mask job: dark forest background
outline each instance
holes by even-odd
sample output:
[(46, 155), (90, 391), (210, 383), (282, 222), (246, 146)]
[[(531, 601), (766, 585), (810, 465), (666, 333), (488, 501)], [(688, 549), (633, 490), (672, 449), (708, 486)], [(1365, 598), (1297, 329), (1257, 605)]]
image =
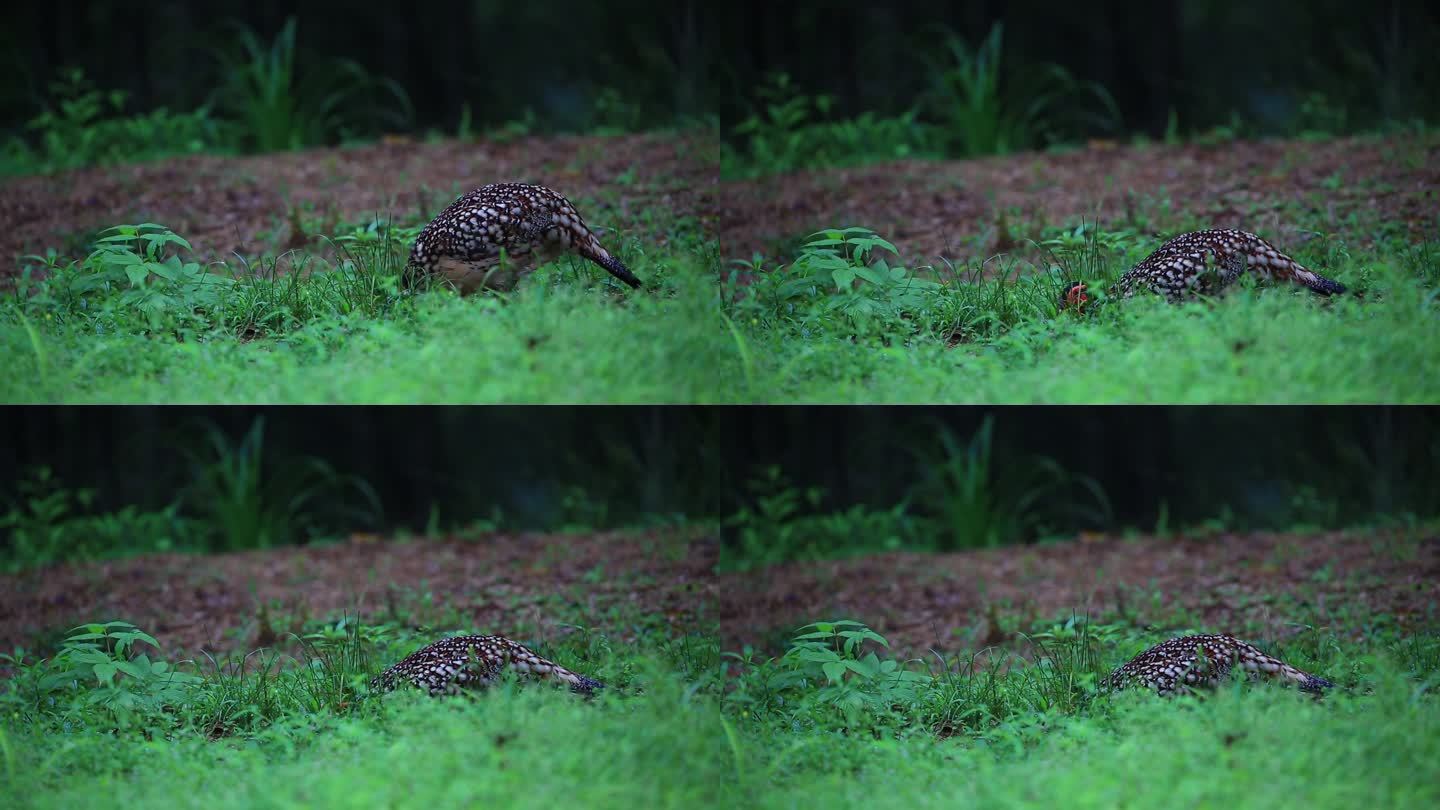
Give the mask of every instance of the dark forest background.
[[(742, 510), (770, 509), (772, 522), (783, 523), (794, 515), (773, 515), (777, 489), (816, 490), (816, 497), (792, 497), (786, 509), (797, 514), (892, 509), (903, 502), (921, 518), (954, 511), (977, 481), (1005, 508), (1054, 518), (1029, 530), (1064, 535), (1087, 529), (1179, 527), (1220, 519), (1222, 528), (1324, 526), (1405, 515), (1440, 516), (1440, 409), (1415, 407), (1059, 408), (667, 408), (663, 407), (311, 408), (64, 407), (7, 409), (0, 472), (5, 498), (23, 510), (25, 486), (42, 466), (67, 488), (94, 488), (93, 512), (165, 509), (207, 481), (204, 497), (214, 502), (237, 496), (214, 478), (215, 465), (230, 466), (229, 481), (240, 481), (247, 433), (253, 440), (254, 488), (286, 501), (308, 490), (301, 472), (316, 459), (368, 485), (373, 504), (343, 486), (316, 496), (316, 507), (334, 507), (316, 531), (386, 530), (447, 531), (480, 521), (493, 528), (605, 527), (660, 522), (723, 520)], [(1059, 469), (1085, 487), (1036, 489), (1036, 501), (1024, 497), (1047, 473)], [(860, 516), (843, 531), (865, 534)]]
[(836, 118), (868, 111), (894, 115), (912, 107), (936, 80), (936, 56), (946, 67), (944, 40), (949, 33), (976, 49), (998, 23), (1002, 29), (1003, 69), (1054, 63), (1080, 80), (1099, 83), (1113, 97), (1121, 115), (1120, 131), (1162, 135), (1174, 113), (1182, 130), (1193, 131), (1239, 119), (1257, 131), (1283, 132), (1301, 126), (1372, 128), (1384, 121), (1434, 120), (1440, 109), (1440, 67), (1433, 57), (1440, 42), (1440, 6), (1418, 0), (1355, 3), (1342, 0), (1100, 0), (1084, 3), (1055, 3), (1042, 0), (971, 0), (964, 2), (806, 0), (778, 3), (753, 0), (730, 5), (720, 21), (725, 42), (744, 41), (745, 48), (726, 51), (721, 124), (743, 119), (753, 108), (754, 91), (769, 73), (784, 72), (807, 93), (831, 95)]
[(234, 72), (224, 58), (240, 50), (245, 30), (268, 52), (289, 19), (294, 19), (298, 79), (316, 78), (338, 59), (352, 60), (372, 78), (393, 80), (408, 101), (408, 112), (378, 88), (371, 99), (406, 115), (374, 121), (376, 128), (392, 132), (436, 128), (454, 134), (467, 107), (474, 127), (492, 126), (533, 116), (535, 129), (641, 128), (671, 125), (682, 119), (703, 119), (714, 110), (706, 79), (715, 50), (706, 35), (701, 0), (610, 0), (602, 4), (570, 0), (446, 0), (405, 5), (324, 0), (196, 3), (185, 0), (140, 0), (124, 3), (56, 1), (12, 8), (0, 38), (0, 67), (7, 76), (0, 99), (0, 125), (13, 134), (50, 102), (50, 84), (70, 68), (78, 68), (102, 90), (126, 91), (129, 109), (187, 111), (206, 103)]
[[(535, 129), (646, 128), (717, 116), (726, 132), (764, 105), (757, 92), (780, 71), (809, 93), (832, 95), (835, 115), (903, 111), (934, 82), (933, 58), (945, 56), (939, 26), (975, 47), (1001, 23), (1006, 67), (1055, 63), (1081, 79), (1100, 83), (1117, 102), (1124, 130), (1161, 134), (1174, 112), (1187, 130), (1228, 122), (1237, 115), (1261, 128), (1284, 130), (1302, 117), (1340, 128), (1372, 126), (1383, 120), (1436, 120), (1440, 9), (1420, 0), (1389, 0), (1360, 4), (1338, 0), (1111, 0), (1066, 5), (1032, 0), (950, 2), (829, 0), (716, 4), (693, 0), (614, 0), (602, 4), (573, 0), (450, 0), (399, 7), (384, 2), (141, 0), (124, 4), (63, 1), (14, 7), (0, 36), (0, 66), (7, 78), (0, 91), (0, 129), (13, 134), (54, 101), (50, 84), (77, 66), (101, 89), (126, 91), (128, 109), (186, 111), (206, 103), (235, 71), (221, 57), (238, 49), (244, 29), (267, 47), (294, 17), (301, 78), (336, 58), (352, 60), (372, 77), (393, 80), (409, 102), (403, 116), (369, 121), (375, 130), (457, 130), (466, 112), (478, 128), (532, 117)], [(369, 101), (396, 106), (377, 89)]]

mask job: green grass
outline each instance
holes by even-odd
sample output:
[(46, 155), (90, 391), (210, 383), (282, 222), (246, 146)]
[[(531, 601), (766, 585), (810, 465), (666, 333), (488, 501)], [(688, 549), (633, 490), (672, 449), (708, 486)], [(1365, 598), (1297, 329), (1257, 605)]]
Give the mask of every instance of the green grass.
[(92, 734), (76, 739), (37, 738), (25, 732), (9, 734), (11, 788), (20, 799), (12, 807), (74, 807), (93, 801), (95, 794), (122, 792), (133, 807), (414, 807), (452, 804), (518, 807), (562, 806), (581, 798), (588, 807), (721, 807), (726, 764), (716, 711), (671, 685), (629, 705), (605, 700), (588, 705), (561, 693), (498, 693), (466, 704), (411, 701), (379, 718), (328, 720), (279, 728), (244, 743), (210, 742), (196, 737), (177, 742), (142, 742)]
[[(1321, 707), (1296, 701), (1293, 693), (1260, 691), (1221, 695), (1204, 706), (1133, 702), (1107, 721), (1089, 719), (1057, 720), (1049, 731), (1018, 725), (984, 747), (920, 739), (876, 743), (839, 737), (817, 740), (801, 755), (785, 755), (799, 743), (758, 738), (751, 743), (779, 748), (755, 766), (778, 772), (765, 807), (797, 807), (862, 804), (873, 807), (1255, 807), (1297, 804), (1316, 808), (1429, 806), (1439, 799), (1436, 738), (1440, 738), (1440, 715), (1431, 699), (1415, 698), (1412, 686), (1399, 678), (1387, 678), (1379, 684), (1396, 690), (1364, 699), (1340, 699)], [(818, 757), (837, 767), (805, 766)]]
[(1104, 625), (1091, 629), (1069, 623), (1039, 635), (1047, 647), (1038, 662), (1005, 670), (983, 664), (971, 671), (963, 660), (915, 662), (903, 683), (895, 674), (872, 676), (889, 658), (841, 653), (834, 657), (856, 664), (833, 680), (798, 655), (746, 667), (727, 701), (727, 720), (748, 793), (761, 807), (892, 806), (1140, 807), (1145, 806), (1267, 807), (1282, 803), (1317, 807), (1430, 805), (1440, 796), (1440, 711), (1431, 692), (1440, 671), (1440, 647), (1435, 636), (1338, 644), (1316, 632), (1276, 653), (1300, 666), (1332, 674), (1341, 687), (1317, 703), (1291, 689), (1236, 681), (1206, 699), (1162, 700), (1142, 691), (1096, 696), (1094, 678), (1161, 637)]
[[(581, 798), (588, 807), (717, 806), (728, 768), (715, 693), (715, 650), (697, 637), (643, 637), (638, 646), (621, 648), (593, 635), (558, 645), (535, 645), (536, 652), (604, 680), (612, 687), (590, 701), (560, 689), (508, 679), (483, 693), (436, 701), (408, 688), (383, 696), (368, 695), (362, 685), (371, 673), (422, 643), (420, 637), (402, 641), (354, 624), (312, 637), (309, 653), (287, 667), (253, 667), (245, 677), (207, 663), (178, 669), (198, 679), (152, 701), (138, 679), (122, 675), (112, 684), (57, 684), (38, 702), (28, 692), (47, 671), (32, 662), (0, 691), (5, 716), (0, 721), (0, 776), (16, 807), (63, 807), (89, 803), (97, 793), (123, 793), (132, 806), (415, 806), (454, 803), (505, 806), (553, 806)], [(138, 695), (135, 709), (123, 715), (109, 711), (117, 693)]]
[[(1156, 638), (1103, 625), (1092, 632), (1071, 623), (1037, 634), (1047, 646), (1040, 663), (1010, 668), (908, 665), (860, 651), (833, 656), (854, 663), (832, 684), (817, 664), (794, 657), (745, 666), (722, 704), (714, 698), (712, 682), (689, 680), (714, 660), (675, 654), (676, 647), (616, 652), (583, 663), (603, 675), (633, 672), (630, 688), (585, 701), (563, 691), (505, 682), (483, 695), (438, 701), (405, 691), (383, 698), (340, 701), (316, 673), (349, 665), (341, 656), (315, 667), (249, 676), (283, 696), (269, 699), (257, 688), (211, 676), (196, 686), (190, 704), (111, 731), (94, 713), (60, 722), (19, 708), (9, 692), (0, 729), (4, 785), (21, 807), (71, 806), (118, 792), (133, 806), (425, 806), (446, 802), (539, 806), (579, 800), (587, 806), (799, 807), (840, 802), (880, 806), (1218, 806), (1266, 807), (1284, 800), (1314, 807), (1426, 807), (1440, 797), (1440, 713), (1430, 692), (1440, 663), (1435, 637), (1336, 645), (1316, 637), (1275, 652), (1333, 677), (1341, 686), (1317, 703), (1290, 689), (1234, 682), (1207, 699), (1160, 700), (1142, 692), (1092, 696), (1093, 677)], [(226, 703), (269, 715), (248, 727), (210, 724), (214, 708)], [(586, 657), (581, 647), (545, 651), (568, 664)], [(824, 639), (797, 647), (814, 653), (828, 647)], [(913, 673), (901, 689), (890, 684), (903, 670)]]
[(102, 238), (90, 255), (76, 262), (53, 256), (30, 260), (50, 267), (44, 282), (25, 282), (0, 308), (0, 342), (5, 354), (0, 400), (8, 402), (232, 403), (683, 402), (701, 398), (714, 382), (706, 366), (705, 342), (722, 333), (715, 301), (715, 245), (689, 219), (677, 218), (656, 226), (670, 238), (663, 248), (629, 233), (612, 234), (606, 239), (648, 287), (633, 293), (578, 257), (563, 259), (536, 272), (503, 302), (498, 296), (459, 297), (444, 289), (411, 296), (398, 291), (398, 275), (416, 226), (356, 227), (337, 237), (334, 257), (299, 255), (300, 272), (276, 272), (273, 256), (245, 265), (204, 267), (187, 258), (188, 242), (157, 225), (124, 226)]
[(1297, 289), (1241, 287), (1221, 300), (1170, 306), (1151, 296), (1102, 303), (1085, 318), (1057, 311), (1057, 299), (1066, 279), (1084, 279), (1097, 292), (1160, 243), (1132, 232), (1068, 235), (1062, 230), (1042, 243), (1056, 258), (1042, 267), (991, 262), (986, 276), (971, 268), (912, 269), (895, 266), (887, 242), (863, 228), (819, 232), (791, 263), (760, 262), (755, 284), (726, 286), (724, 307), (736, 356), (722, 376), (743, 381), (731, 397), (739, 401), (855, 403), (1402, 403), (1433, 402), (1440, 397), (1440, 345), (1435, 340), (1440, 257), (1432, 243), (1411, 246), (1392, 239), (1365, 253), (1326, 238), (1292, 252), (1295, 257), (1340, 279), (1352, 293), (1326, 300)]
[(293, 659), (253, 654), (243, 675), (227, 661), (156, 666), (152, 639), (126, 624), (83, 627), (43, 662), (23, 655), (16, 674), (0, 684), (0, 778), (15, 807), (73, 806), (103, 795), (123, 795), (134, 806), (425, 806), (458, 802), (530, 806), (580, 802), (586, 806), (799, 807), (840, 803), (885, 806), (1272, 806), (1281, 801), (1315, 807), (1427, 807), (1440, 797), (1440, 713), (1432, 689), (1440, 680), (1440, 635), (1403, 632), (1377, 616), (1359, 641), (1312, 628), (1282, 644), (1250, 635), (1263, 649), (1338, 684), (1319, 702), (1283, 686), (1232, 680), (1204, 698), (1159, 699), (1142, 690), (1108, 694), (1095, 690), (1097, 677), (1157, 640), (1195, 630), (1181, 621), (1146, 630), (1074, 618), (1034, 624), (1014, 645), (983, 658), (966, 655), (900, 661), (884, 639), (859, 622), (820, 622), (796, 630), (784, 656), (730, 655), (731, 678), (721, 687), (714, 637), (645, 633), (626, 646), (592, 632), (534, 646), (539, 653), (610, 684), (595, 700), (509, 678), (484, 693), (434, 701), (408, 689), (380, 697), (364, 690), (370, 674), (441, 632), (345, 622), (315, 627)]
[(1170, 307), (1152, 297), (1104, 303), (1080, 317), (1056, 311), (1063, 280), (1083, 277), (1098, 291), (1159, 243), (1134, 232), (1054, 231), (1042, 242), (1057, 260), (1040, 273), (1017, 262), (987, 276), (972, 268), (910, 269), (885, 263), (889, 243), (863, 229), (822, 232), (792, 263), (776, 266), (762, 261), (757, 284), (715, 287), (716, 244), (682, 219), (664, 248), (621, 234), (619, 253), (649, 285), (632, 294), (577, 258), (543, 268), (503, 303), (494, 296), (461, 298), (444, 291), (406, 297), (394, 288), (405, 236), (356, 227), (336, 259), (311, 258), (308, 273), (218, 273), (181, 259), (184, 247), (165, 232), (131, 226), (76, 265), (50, 259), (55, 276), (41, 285), (26, 285), (0, 309), (0, 399), (7, 402), (128, 403), (792, 403), (1419, 403), (1440, 397), (1440, 345), (1434, 341), (1440, 261), (1433, 243), (1410, 245), (1388, 238), (1366, 252), (1323, 238), (1291, 250), (1297, 258), (1343, 281), (1353, 294), (1323, 300), (1300, 290), (1243, 286), (1221, 300)]

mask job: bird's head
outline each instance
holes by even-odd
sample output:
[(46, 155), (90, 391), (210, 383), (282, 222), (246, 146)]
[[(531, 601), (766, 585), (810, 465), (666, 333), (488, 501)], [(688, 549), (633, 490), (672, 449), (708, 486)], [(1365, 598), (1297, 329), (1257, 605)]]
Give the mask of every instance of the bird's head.
[(1059, 310), (1064, 311), (1071, 310), (1082, 313), (1091, 300), (1087, 290), (1087, 286), (1084, 282), (1072, 281), (1067, 283), (1059, 299)]

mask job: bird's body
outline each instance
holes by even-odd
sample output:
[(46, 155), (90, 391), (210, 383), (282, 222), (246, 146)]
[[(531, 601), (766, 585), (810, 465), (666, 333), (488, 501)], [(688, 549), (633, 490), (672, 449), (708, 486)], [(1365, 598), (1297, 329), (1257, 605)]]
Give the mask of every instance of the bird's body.
[(574, 691), (587, 694), (604, 687), (601, 682), (573, 672), (537, 655), (525, 646), (501, 636), (466, 635), (441, 639), (418, 650), (385, 670), (370, 681), (370, 689), (379, 692), (390, 692), (403, 681), (424, 689), (432, 695), (453, 694), (465, 688), (482, 688), (493, 683), (506, 668), (528, 677), (566, 684)]
[(568, 199), (544, 186), (516, 183), (500, 183), (482, 186), (461, 196), (429, 222), (415, 240), (406, 269), (407, 285), (426, 277), (440, 277), (455, 285), (462, 295), (484, 288), (504, 291), (513, 290), (521, 278), (540, 266), (571, 252), (595, 263), (631, 287), (638, 288), (642, 283), (614, 256), (607, 252)]
[(1226, 679), (1237, 666), (1252, 677), (1278, 678), (1294, 682), (1302, 691), (1317, 692), (1335, 686), (1332, 682), (1302, 671), (1261, 651), (1252, 645), (1229, 635), (1203, 634), (1177, 637), (1150, 647), (1102, 679), (1100, 687), (1115, 690), (1141, 685), (1165, 696), (1187, 692), (1199, 687), (1214, 687)]
[(1343, 293), (1346, 288), (1339, 283), (1315, 273), (1281, 252), (1266, 240), (1252, 233), (1234, 229), (1208, 229), (1180, 234), (1168, 240), (1152, 253), (1121, 276), (1111, 290), (1111, 297), (1128, 298), (1140, 290), (1159, 293), (1172, 302), (1195, 293), (1213, 295), (1230, 286), (1247, 270), (1263, 279), (1302, 285), (1321, 295)]

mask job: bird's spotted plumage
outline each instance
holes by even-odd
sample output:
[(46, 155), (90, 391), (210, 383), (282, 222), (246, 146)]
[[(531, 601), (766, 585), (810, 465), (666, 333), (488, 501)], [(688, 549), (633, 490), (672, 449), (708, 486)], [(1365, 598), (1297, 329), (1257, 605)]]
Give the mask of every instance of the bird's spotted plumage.
[(1111, 297), (1128, 298), (1140, 291), (1156, 292), (1173, 302), (1191, 294), (1215, 295), (1232, 284), (1246, 271), (1264, 279), (1302, 285), (1319, 294), (1328, 295), (1346, 292), (1345, 287), (1308, 269), (1255, 234), (1235, 229), (1208, 229), (1180, 234), (1167, 241), (1146, 258), (1122, 275), (1111, 290)]
[(463, 295), (484, 288), (506, 291), (514, 288), (525, 274), (570, 252), (595, 263), (634, 289), (642, 285), (620, 260), (605, 249), (570, 202), (560, 194), (544, 186), (518, 183), (500, 183), (482, 186), (463, 195), (438, 214), (419, 234), (411, 251), (405, 274), (407, 285), (426, 277), (442, 278), (455, 285)]
[(1252, 645), (1228, 635), (1203, 634), (1177, 637), (1151, 647), (1112, 672), (1101, 681), (1101, 688), (1116, 690), (1140, 685), (1166, 696), (1187, 692), (1200, 687), (1213, 687), (1224, 681), (1237, 666), (1251, 677), (1279, 678), (1293, 682), (1303, 691), (1318, 693), (1335, 685), (1330, 681), (1302, 671), (1261, 651)]
[(504, 670), (509, 669), (531, 678), (567, 684), (574, 691), (587, 694), (604, 687), (601, 682), (573, 672), (539, 656), (521, 644), (500, 636), (466, 635), (438, 640), (418, 650), (377, 675), (370, 682), (370, 689), (379, 692), (390, 692), (403, 682), (425, 689), (432, 695), (453, 694), (464, 688), (482, 688), (494, 682)]

